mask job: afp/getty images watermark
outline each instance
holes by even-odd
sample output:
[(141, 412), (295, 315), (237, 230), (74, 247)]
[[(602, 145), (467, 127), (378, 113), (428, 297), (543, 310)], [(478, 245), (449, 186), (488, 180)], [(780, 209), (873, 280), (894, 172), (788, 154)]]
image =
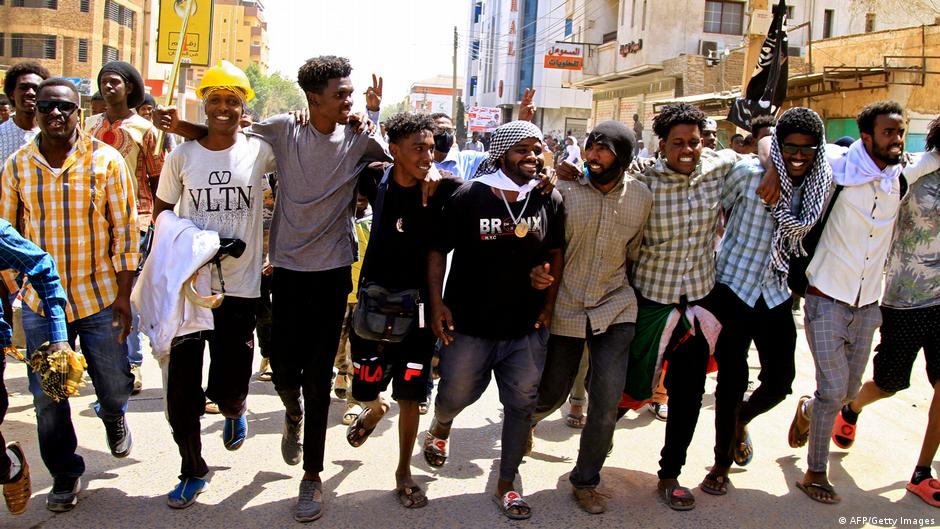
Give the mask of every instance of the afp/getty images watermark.
[(897, 517), (865, 516), (840, 516), (837, 521), (841, 525), (868, 525), (888, 527), (909, 526), (916, 526), (920, 527), (936, 525), (935, 518)]

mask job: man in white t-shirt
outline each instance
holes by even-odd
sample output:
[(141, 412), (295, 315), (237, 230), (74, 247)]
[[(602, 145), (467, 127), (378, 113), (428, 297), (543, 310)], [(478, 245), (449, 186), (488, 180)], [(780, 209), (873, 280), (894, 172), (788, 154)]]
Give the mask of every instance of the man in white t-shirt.
[[(231, 63), (222, 61), (207, 71), (196, 94), (203, 99), (209, 133), (199, 140), (183, 143), (167, 157), (161, 174), (153, 216), (178, 206), (178, 216), (191, 220), (200, 229), (217, 231), (220, 237), (239, 239), (247, 245), (241, 257), (225, 256), (218, 266), (212, 265), (212, 291), (226, 293), (222, 304), (213, 310), (214, 330), (175, 338), (171, 348), (166, 387), (168, 418), (182, 457), (180, 482), (168, 496), (168, 506), (180, 509), (190, 506), (207, 485), (208, 467), (201, 454), (200, 421), (206, 398), (216, 402), (224, 418), (223, 441), (226, 450), (238, 450), (247, 436), (246, 403), (252, 369), (256, 307), (260, 294), (262, 259), (262, 177), (276, 168), (272, 147), (262, 140), (240, 134), (239, 123), (247, 101), (254, 97), (254, 93), (245, 74)], [(202, 390), (203, 352), (208, 340), (210, 361), (208, 387)]]

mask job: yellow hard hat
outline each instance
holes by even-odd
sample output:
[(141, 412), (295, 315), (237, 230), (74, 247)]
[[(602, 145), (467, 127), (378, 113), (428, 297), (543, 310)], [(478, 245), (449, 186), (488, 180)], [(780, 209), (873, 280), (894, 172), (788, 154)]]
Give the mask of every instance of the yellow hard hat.
[(196, 92), (197, 97), (203, 98), (203, 90), (214, 87), (234, 87), (242, 89), (245, 94), (245, 101), (251, 101), (254, 97), (255, 93), (251, 87), (248, 77), (241, 69), (228, 61), (224, 60), (220, 60), (217, 64), (206, 71)]

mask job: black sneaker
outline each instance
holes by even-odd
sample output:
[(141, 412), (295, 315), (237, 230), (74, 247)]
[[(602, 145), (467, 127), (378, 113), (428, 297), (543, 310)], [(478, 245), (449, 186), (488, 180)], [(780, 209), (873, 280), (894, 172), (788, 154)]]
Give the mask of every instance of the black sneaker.
[(78, 500), (77, 495), (81, 487), (81, 481), (79, 477), (55, 477), (52, 489), (47, 497), (46, 506), (48, 510), (55, 512), (66, 512), (72, 510), (76, 505)]
[(121, 418), (114, 421), (104, 421), (104, 425), (106, 430), (108, 444), (113, 456), (117, 458), (122, 458), (126, 457), (130, 454), (132, 446), (132, 436), (129, 428), (127, 424), (126, 417), (122, 416)]

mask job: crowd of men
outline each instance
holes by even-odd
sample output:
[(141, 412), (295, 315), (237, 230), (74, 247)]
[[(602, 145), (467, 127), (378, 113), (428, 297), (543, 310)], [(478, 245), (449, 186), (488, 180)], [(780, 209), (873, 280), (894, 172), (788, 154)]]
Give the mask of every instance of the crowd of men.
[[(166, 498), (170, 508), (188, 508), (207, 486), (210, 472), (202, 453), (200, 418), (211, 406), (224, 416), (223, 443), (228, 451), (243, 447), (256, 327), (263, 356), (261, 377), (270, 378), (285, 410), (281, 451), (285, 463), (304, 467), (293, 518), (306, 523), (323, 515), (323, 468), (331, 389), (348, 399), (346, 440), (362, 447), (391, 406), (382, 396), (389, 387), (400, 412), (396, 491), (403, 508), (421, 508), (430, 500), (410, 471), (420, 414), (428, 412), (432, 374), (440, 377), (431, 425), (420, 439), (422, 456), (432, 468), (447, 464), (453, 426), (495, 378), (503, 408), (501, 452), (493, 499), (508, 519), (529, 519), (533, 508), (517, 489), (521, 461), (532, 448), (535, 426), (569, 399), (586, 349), (584, 383), (589, 404), (570, 481), (576, 502), (588, 513), (604, 513), (608, 496), (597, 490), (619, 416), (667, 394), (669, 408), (654, 408), (667, 421), (656, 488), (666, 507), (693, 510), (696, 497), (679, 480), (701, 410), (707, 372), (717, 368), (715, 459), (698, 488), (711, 495), (729, 494), (730, 468), (751, 464), (755, 449), (747, 428), (791, 393), (797, 334), (791, 309), (794, 297), (804, 298), (805, 329), (816, 367), (816, 392), (800, 398), (787, 438), (794, 449), (808, 444), (808, 469), (796, 486), (818, 503), (841, 500), (827, 477), (830, 442), (851, 448), (863, 407), (908, 387), (916, 352), (923, 348), (934, 393), (923, 448), (907, 488), (933, 507), (940, 506), (940, 483), (930, 475), (940, 435), (940, 120), (932, 122), (923, 156), (904, 155), (904, 109), (895, 102), (872, 102), (857, 115), (860, 137), (845, 147), (827, 144), (822, 120), (813, 110), (798, 107), (752, 122), (752, 136), (717, 149), (717, 124), (693, 105), (667, 104), (653, 120), (657, 156), (639, 142), (643, 124), (596, 123), (582, 146), (572, 136), (561, 147), (532, 123), (534, 91), (526, 91), (518, 120), (501, 125), (484, 144), (476, 134), (460, 151), (450, 116), (399, 112), (376, 127), (382, 92), (380, 78), (366, 92), (368, 115), (353, 114), (352, 68), (344, 57), (322, 56), (309, 59), (297, 73), (309, 110), (246, 123), (246, 105), (255, 95), (245, 73), (225, 60), (207, 70), (197, 91), (207, 118), (203, 124), (183, 122), (173, 108), (157, 108), (132, 64), (110, 61), (97, 74), (102, 110), (82, 122), (77, 88), (35, 63), (17, 63), (6, 75), (3, 86), (15, 113), (0, 126), (0, 258), (5, 316), (12, 294), (20, 298), (27, 352), (81, 346), (112, 455), (129, 456), (134, 442), (126, 416), (128, 397), (141, 388), (142, 334), (162, 369), (167, 418), (181, 457), (179, 481)], [(30, 368), (40, 451), (54, 484), (45, 505), (58, 513), (75, 508), (84, 471), (68, 400), (51, 399)], [(10, 513), (24, 512), (32, 490), (22, 446), (12, 441), (0, 455), (0, 478)], [(760, 355), (759, 385), (745, 401), (750, 344)], [(862, 382), (877, 328), (881, 328), (872, 381)], [(11, 349), (10, 327), (0, 322), (0, 346)], [(161, 131), (187, 139), (179, 145), (161, 140)], [(0, 387), (0, 423), (7, 410), (6, 390)], [(201, 379), (208, 344), (208, 380)]]

